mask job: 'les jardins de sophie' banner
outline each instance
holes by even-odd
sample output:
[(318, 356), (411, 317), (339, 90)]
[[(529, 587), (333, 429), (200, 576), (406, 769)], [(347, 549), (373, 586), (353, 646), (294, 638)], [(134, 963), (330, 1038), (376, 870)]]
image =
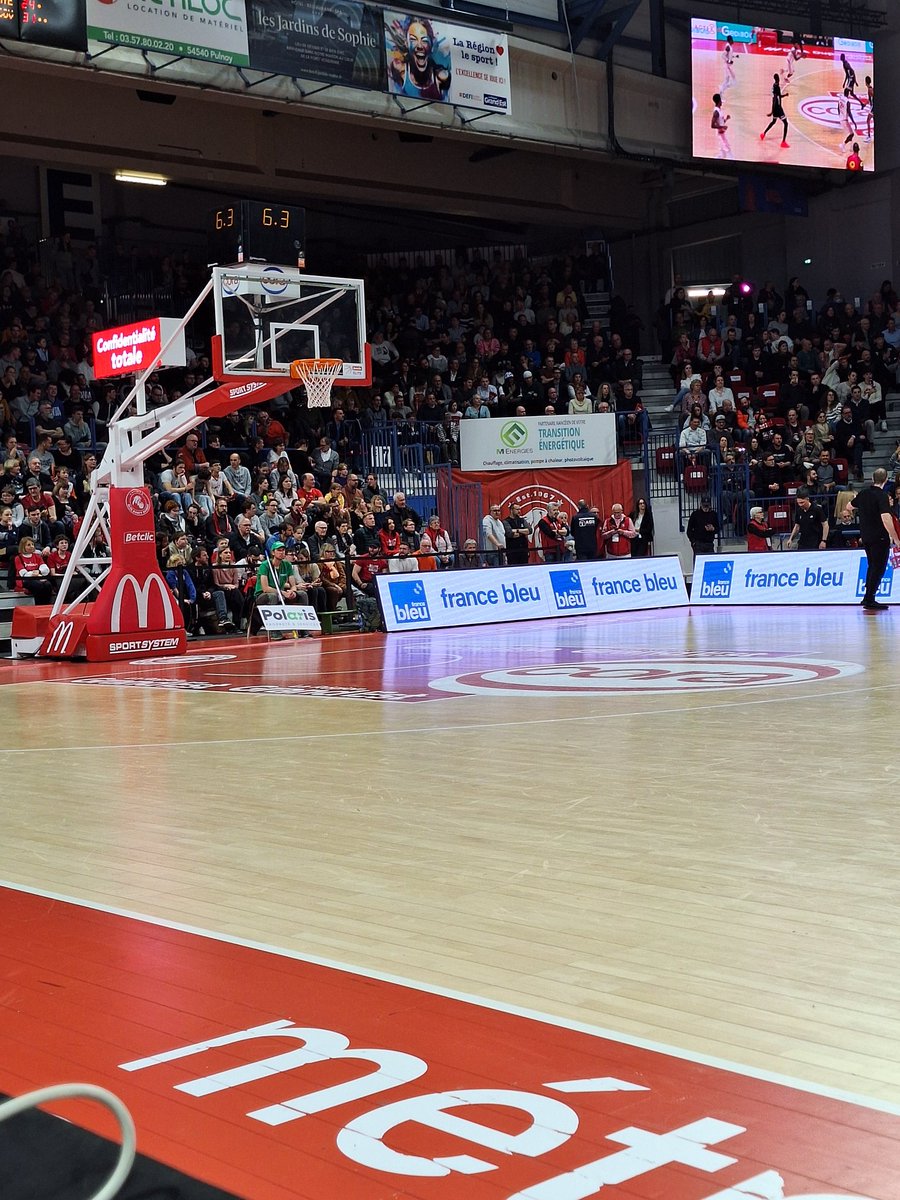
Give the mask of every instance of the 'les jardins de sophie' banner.
[(249, 7), (249, 41), (251, 67), (261, 71), (378, 91), (384, 90), (384, 61), (382, 9), (343, 0), (338, 4), (316, 0), (257, 0)]
[(247, 15), (245, 0), (87, 0), (88, 37), (96, 41), (196, 59), (218, 64), (241, 66), (249, 66)]

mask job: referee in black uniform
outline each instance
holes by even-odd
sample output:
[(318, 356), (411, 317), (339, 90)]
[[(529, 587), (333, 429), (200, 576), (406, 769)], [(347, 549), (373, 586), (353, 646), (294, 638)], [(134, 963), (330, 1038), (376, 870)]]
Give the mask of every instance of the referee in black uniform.
[(864, 598), (861, 603), (866, 611), (875, 612), (884, 610), (889, 606), (877, 601), (876, 595), (886, 569), (891, 544), (900, 548), (900, 541), (895, 530), (891, 516), (889, 499), (883, 488), (888, 472), (883, 468), (877, 468), (873, 473), (873, 483), (857, 494), (854, 504), (858, 515), (862, 542), (866, 552), (868, 565)]

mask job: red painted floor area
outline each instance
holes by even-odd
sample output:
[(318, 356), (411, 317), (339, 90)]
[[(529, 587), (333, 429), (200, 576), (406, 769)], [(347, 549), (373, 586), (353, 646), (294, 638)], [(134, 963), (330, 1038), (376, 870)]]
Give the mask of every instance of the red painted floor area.
[[(601, 1035), (254, 947), (34, 894), (0, 888), (2, 988), (0, 1090), (13, 1093), (68, 1080), (106, 1085), (124, 1098), (136, 1119), (140, 1151), (249, 1200), (574, 1200), (590, 1196), (677, 1200), (787, 1200), (800, 1197), (896, 1200), (900, 1193), (900, 1116)], [(106, 1134), (91, 1106), (66, 1114)]]

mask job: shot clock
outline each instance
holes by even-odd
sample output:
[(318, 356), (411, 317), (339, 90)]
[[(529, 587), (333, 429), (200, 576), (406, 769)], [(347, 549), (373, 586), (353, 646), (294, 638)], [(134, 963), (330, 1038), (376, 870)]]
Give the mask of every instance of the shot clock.
[(217, 207), (209, 215), (208, 238), (211, 264), (226, 265), (257, 261), (305, 268), (305, 210), (299, 207), (285, 205), (279, 202), (265, 202), (242, 200)]
[(14, 39), (41, 45), (77, 51), (87, 51), (86, 14), (85, 0), (0, 0), (0, 37)]

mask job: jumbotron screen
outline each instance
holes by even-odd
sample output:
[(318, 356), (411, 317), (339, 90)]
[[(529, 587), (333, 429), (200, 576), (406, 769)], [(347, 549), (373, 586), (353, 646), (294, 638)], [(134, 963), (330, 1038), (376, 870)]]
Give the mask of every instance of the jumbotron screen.
[(812, 35), (693, 17), (691, 26), (693, 110), (693, 154), (699, 158), (780, 165), (874, 171), (875, 153), (873, 44), (869, 41)]

